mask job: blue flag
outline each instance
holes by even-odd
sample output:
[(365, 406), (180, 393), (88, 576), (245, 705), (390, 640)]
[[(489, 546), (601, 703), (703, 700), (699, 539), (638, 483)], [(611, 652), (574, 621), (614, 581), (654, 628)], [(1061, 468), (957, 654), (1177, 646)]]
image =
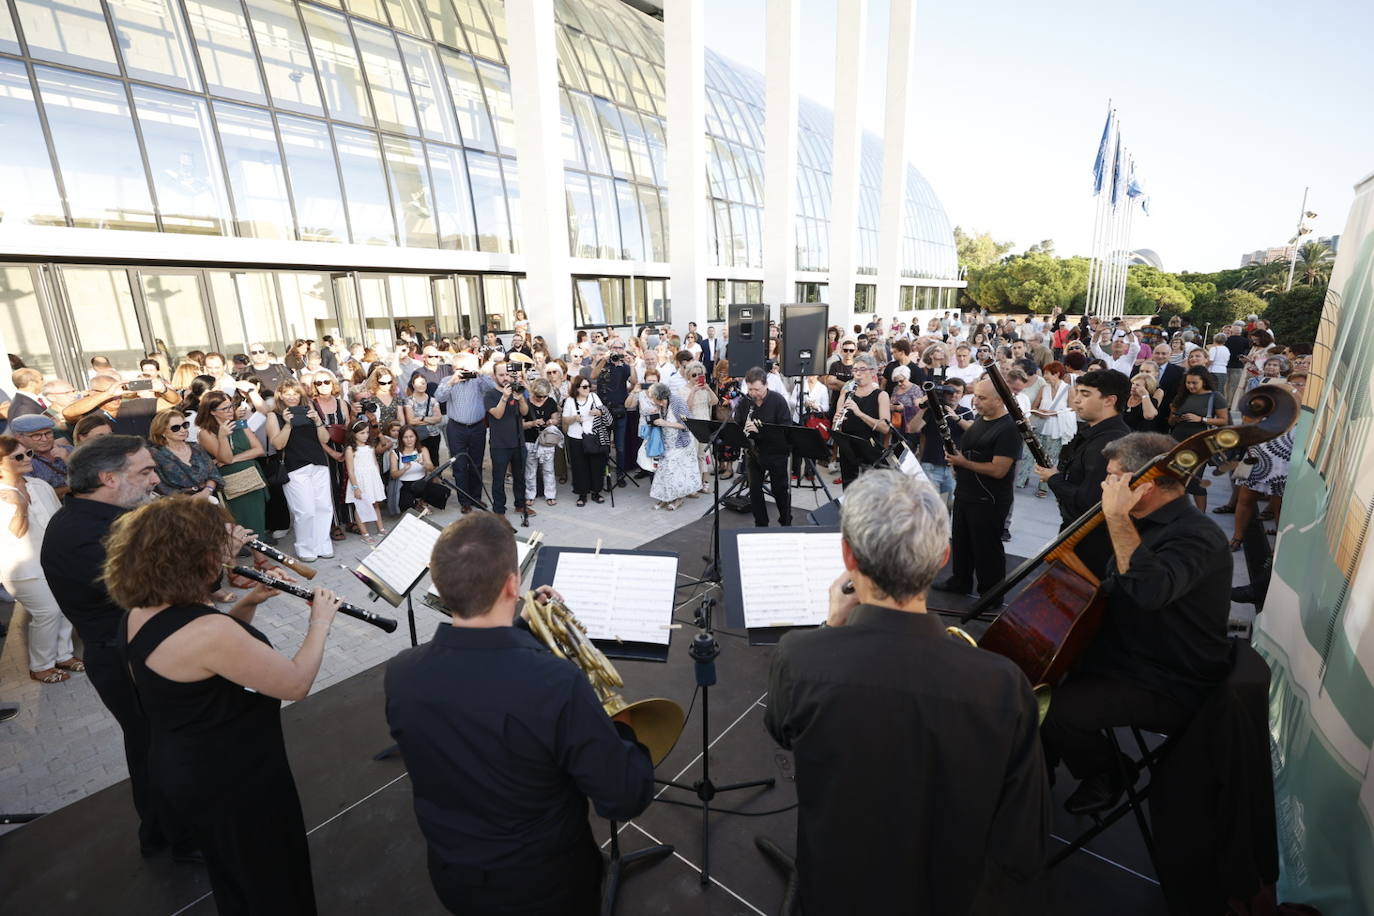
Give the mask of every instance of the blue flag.
[(1116, 145), (1111, 177), (1111, 195), (1110, 200), (1113, 208), (1117, 208), (1124, 189), (1125, 179), (1122, 160), (1123, 148), (1119, 131), (1116, 138)]
[(1109, 108), (1108, 118), (1105, 123), (1093, 169), (1094, 179), (1094, 195), (1102, 192), (1104, 179), (1104, 171), (1106, 167), (1110, 140), (1114, 118), (1114, 112)]
[(1150, 198), (1146, 196), (1141, 182), (1137, 177), (1132, 156), (1129, 162), (1128, 174), (1126, 186), (1126, 192), (1129, 199), (1139, 199), (1144, 214), (1149, 215)]

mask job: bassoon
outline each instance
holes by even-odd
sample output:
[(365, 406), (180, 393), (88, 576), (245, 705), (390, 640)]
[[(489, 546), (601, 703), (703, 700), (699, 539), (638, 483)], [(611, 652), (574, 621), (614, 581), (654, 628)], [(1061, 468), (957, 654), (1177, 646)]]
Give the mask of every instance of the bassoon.
[(1029, 424), (1008, 384), (996, 364), (995, 358), (980, 363), (1014, 421), (1023, 440), (1039, 467), (1054, 467)]

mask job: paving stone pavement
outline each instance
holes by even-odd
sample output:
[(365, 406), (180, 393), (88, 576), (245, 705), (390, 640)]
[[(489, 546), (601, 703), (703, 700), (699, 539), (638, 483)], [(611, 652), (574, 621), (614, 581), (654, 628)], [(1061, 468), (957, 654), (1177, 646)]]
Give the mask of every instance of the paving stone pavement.
[[(19, 606), (12, 616), (0, 661), (0, 703), (20, 705), (18, 717), (0, 726), (0, 813), (50, 812), (127, 778), (120, 729), (81, 674), (60, 685), (40, 685), (27, 677), (26, 638), (27, 613)], [(508, 514), (521, 537), (540, 530), (550, 546), (593, 546), (599, 537), (606, 548), (632, 548), (695, 520), (711, 506), (709, 496), (687, 501), (675, 512), (652, 511), (648, 479), (639, 486), (615, 490), (615, 502), (577, 508), (571, 492), (562, 493), (556, 508), (538, 502), (529, 529), (521, 529), (519, 513)], [(348, 600), (402, 621), (392, 634), (341, 615), (334, 624), (314, 690), (320, 690), (388, 659), (409, 645), (404, 606), (395, 610), (383, 601), (368, 604), (366, 589), (344, 567), (355, 567), (371, 549), (359, 538), (353, 535), (336, 545), (336, 559), (316, 563), (316, 581), (336, 590)], [(1059, 518), (1054, 498), (1036, 499), (1030, 489), (1017, 490), (1008, 552), (1024, 556), (1037, 552), (1058, 532)], [(254, 622), (280, 651), (293, 654), (303, 640), (308, 622), (307, 608), (300, 600), (283, 594), (260, 607)], [(418, 639), (426, 642), (443, 618), (416, 599)], [(793, 489), (794, 506), (801, 513), (826, 501), (820, 492)], [(1219, 505), (1229, 496), (1229, 484), (1220, 481), (1211, 487), (1209, 506)], [(449, 509), (432, 517), (442, 525), (459, 517), (455, 499)], [(1246, 624), (1253, 616), (1249, 607), (1233, 606), (1232, 619)], [(694, 575), (700, 564), (695, 556), (682, 558), (681, 571)], [(1238, 553), (1236, 582), (1247, 582)], [(290, 553), (293, 544), (288, 534), (279, 546)], [(1231, 516), (1216, 517), (1226, 528)], [(427, 578), (416, 591), (418, 596), (428, 586)]]

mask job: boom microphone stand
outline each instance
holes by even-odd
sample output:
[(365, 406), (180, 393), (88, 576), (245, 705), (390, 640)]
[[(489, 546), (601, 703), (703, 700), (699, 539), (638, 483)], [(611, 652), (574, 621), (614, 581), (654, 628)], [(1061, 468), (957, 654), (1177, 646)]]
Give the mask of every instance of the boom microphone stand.
[(689, 785), (669, 780), (654, 780), (659, 784), (694, 792), (699, 800), (702, 813), (702, 850), (701, 885), (709, 884), (710, 822), (710, 801), (719, 793), (757, 787), (774, 787), (775, 779), (771, 777), (716, 786), (710, 775), (710, 748), (709, 703), (710, 689), (717, 681), (715, 662), (721, 651), (713, 632), (713, 613), (716, 603), (715, 597), (703, 598), (696, 616), (696, 622), (700, 630), (692, 642), (689, 653), (695, 664), (696, 681), (701, 691), (702, 758), (702, 777)]
[(721, 580), (720, 545), (720, 506), (723, 500), (744, 487), (747, 481), (747, 474), (739, 476), (722, 496), (720, 489), (720, 463), (715, 459), (717, 442), (741, 447), (747, 444), (741, 428), (729, 420), (719, 422), (692, 418), (683, 418), (684, 423), (695, 438), (709, 447), (712, 456), (714, 496), (712, 505), (707, 511), (713, 515), (711, 554), (702, 558), (708, 562), (701, 577), (679, 584), (678, 588), (707, 583), (719, 584)]

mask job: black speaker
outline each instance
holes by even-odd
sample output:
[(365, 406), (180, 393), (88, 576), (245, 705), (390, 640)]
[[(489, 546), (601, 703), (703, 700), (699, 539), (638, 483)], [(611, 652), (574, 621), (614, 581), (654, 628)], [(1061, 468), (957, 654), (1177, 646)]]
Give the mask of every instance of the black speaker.
[(764, 368), (769, 336), (769, 311), (767, 305), (747, 304), (730, 304), (728, 311), (728, 325), (729, 337), (725, 355), (729, 362), (731, 377), (742, 377), (752, 367)]
[(782, 375), (789, 378), (811, 375), (824, 375), (826, 370), (827, 347), (828, 304), (789, 304), (781, 306)]

